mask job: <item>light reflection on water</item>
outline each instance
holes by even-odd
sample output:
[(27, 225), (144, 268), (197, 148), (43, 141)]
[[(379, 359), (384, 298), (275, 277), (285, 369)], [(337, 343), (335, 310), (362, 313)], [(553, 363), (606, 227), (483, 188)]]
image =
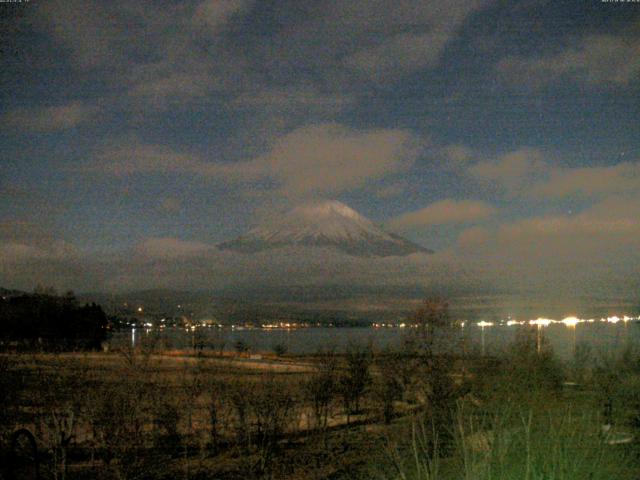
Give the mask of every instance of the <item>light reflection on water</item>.
[[(294, 329), (255, 329), (199, 328), (194, 331), (186, 331), (182, 328), (166, 328), (161, 331), (149, 329), (133, 329), (115, 333), (111, 340), (112, 348), (138, 344), (156, 336), (159, 345), (164, 348), (189, 349), (199, 342), (207, 349), (221, 349), (232, 352), (237, 341), (241, 341), (254, 352), (270, 352), (276, 344), (285, 346), (288, 352), (297, 354), (314, 353), (321, 349), (334, 349), (342, 352), (349, 343), (360, 345), (370, 345), (376, 349), (399, 347), (413, 329), (399, 328), (335, 328), (315, 327)], [(525, 322), (529, 325), (485, 322), (468, 323), (463, 327), (458, 326), (445, 335), (441, 332), (436, 332), (436, 343), (446, 350), (461, 347), (484, 354), (500, 353), (514, 341), (519, 330), (535, 327), (538, 349), (545, 340), (561, 359), (572, 360), (578, 345), (589, 345), (595, 353), (616, 354), (630, 347), (640, 347), (640, 322), (630, 319), (626, 321), (575, 321)]]

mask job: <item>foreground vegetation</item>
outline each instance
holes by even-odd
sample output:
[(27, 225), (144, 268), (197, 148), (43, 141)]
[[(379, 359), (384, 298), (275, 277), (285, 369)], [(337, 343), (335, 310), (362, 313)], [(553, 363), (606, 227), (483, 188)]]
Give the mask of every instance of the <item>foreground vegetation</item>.
[(456, 355), (435, 355), (433, 328), (447, 326), (446, 309), (431, 304), (414, 319), (422, 324), (399, 351), (377, 351), (353, 345), (343, 354), (327, 351), (303, 357), (281, 355), (257, 360), (205, 350), (194, 352), (163, 352), (148, 342), (137, 349), (106, 353), (62, 353), (38, 352), (0, 355), (2, 452), (0, 478), (105, 479), (246, 479), (250, 478), (333, 479), (375, 478), (386, 479), (626, 479), (637, 478), (640, 429), (640, 354), (630, 349), (618, 358), (604, 357), (580, 346), (572, 363), (560, 364), (533, 332), (524, 327), (514, 344), (500, 356), (481, 356), (460, 344)]

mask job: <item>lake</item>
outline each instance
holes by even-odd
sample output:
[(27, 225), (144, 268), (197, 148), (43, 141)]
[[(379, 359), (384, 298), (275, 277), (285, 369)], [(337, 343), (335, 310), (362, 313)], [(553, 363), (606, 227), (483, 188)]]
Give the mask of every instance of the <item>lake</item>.
[[(243, 329), (239, 328), (199, 327), (194, 331), (181, 328), (166, 328), (162, 330), (137, 328), (116, 332), (110, 340), (111, 347), (121, 347), (127, 345), (138, 345), (144, 341), (156, 341), (165, 348), (188, 349), (199, 343), (205, 348), (233, 351), (236, 343), (242, 341), (252, 352), (271, 352), (277, 344), (284, 346), (288, 352), (296, 354), (316, 353), (321, 348), (342, 351), (351, 343), (358, 345), (369, 345), (378, 350), (399, 346), (413, 329), (409, 328), (389, 327), (336, 328), (320, 327), (289, 329)], [(539, 323), (521, 325), (501, 323), (476, 322), (458, 326), (442, 342), (442, 332), (436, 333), (443, 350), (458, 348), (464, 344), (467, 349), (486, 354), (499, 353), (515, 339), (519, 330), (528, 329), (532, 331), (540, 345), (547, 341), (561, 360), (571, 360), (578, 345), (589, 345), (595, 353), (616, 354), (629, 347), (640, 347), (640, 321), (635, 318), (624, 321), (599, 321), (569, 320), (564, 322), (541, 319)]]

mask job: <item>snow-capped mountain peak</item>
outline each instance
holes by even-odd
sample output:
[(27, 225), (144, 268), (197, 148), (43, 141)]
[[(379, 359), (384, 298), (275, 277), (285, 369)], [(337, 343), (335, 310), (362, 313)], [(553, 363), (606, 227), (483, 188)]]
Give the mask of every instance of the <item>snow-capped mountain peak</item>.
[(332, 200), (317, 203), (313, 203), (298, 207), (293, 210), (291, 214), (303, 216), (319, 216), (328, 217), (336, 215), (353, 219), (352, 220), (369, 222), (367, 219), (348, 206), (338, 201)]
[(270, 224), (261, 225), (233, 240), (219, 244), (219, 248), (250, 253), (272, 248), (279, 248), (289, 246), (331, 247), (356, 256), (382, 256), (405, 255), (417, 252), (431, 253), (429, 250), (394, 234), (386, 232), (371, 221), (343, 203), (333, 200), (299, 206)]

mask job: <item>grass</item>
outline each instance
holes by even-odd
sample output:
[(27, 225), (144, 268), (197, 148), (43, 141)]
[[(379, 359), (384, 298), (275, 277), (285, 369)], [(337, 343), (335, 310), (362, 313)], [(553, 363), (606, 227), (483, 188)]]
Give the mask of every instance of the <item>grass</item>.
[(603, 434), (599, 417), (589, 410), (585, 411), (572, 407), (546, 409), (541, 404), (534, 408), (505, 410), (491, 418), (479, 419), (459, 404), (456, 414), (456, 430), (452, 445), (445, 454), (435, 435), (432, 426), (420, 421), (414, 421), (410, 430), (411, 439), (410, 444), (403, 453), (393, 452), (396, 472), (385, 477), (403, 480), (583, 480), (608, 480), (637, 478), (638, 466), (633, 453), (637, 445), (608, 445)]
[[(579, 388), (562, 388), (562, 380), (574, 381), (565, 367), (554, 361), (549, 353), (539, 356), (522, 349), (515, 349), (502, 363), (489, 366), (485, 363), (474, 372), (469, 396), (459, 398), (450, 408), (452, 421), (449, 426), (448, 443), (443, 440), (432, 420), (418, 417), (404, 429), (404, 447), (392, 449), (390, 453), (395, 470), (383, 478), (402, 480), (595, 480), (636, 479), (640, 471), (639, 452), (640, 373), (637, 361), (631, 361), (623, 355), (620, 359), (611, 359), (603, 366), (598, 367), (589, 382), (580, 381)], [(632, 443), (613, 445), (607, 443), (611, 438), (603, 429), (603, 424), (613, 423), (612, 431), (629, 433), (636, 437)], [(381, 466), (374, 466), (372, 470), (380, 470)]]
[(473, 427), (466, 430), (462, 425), (458, 440), (458, 449), (463, 466), (464, 478), (481, 480), (534, 479), (605, 479), (628, 478), (627, 459), (623, 450), (606, 445), (600, 431), (601, 423), (589, 412), (574, 412), (569, 409), (564, 411), (522, 411), (516, 414), (507, 414), (495, 421), (493, 430), (478, 433), (487, 436), (486, 445), (479, 449), (470, 444)]

